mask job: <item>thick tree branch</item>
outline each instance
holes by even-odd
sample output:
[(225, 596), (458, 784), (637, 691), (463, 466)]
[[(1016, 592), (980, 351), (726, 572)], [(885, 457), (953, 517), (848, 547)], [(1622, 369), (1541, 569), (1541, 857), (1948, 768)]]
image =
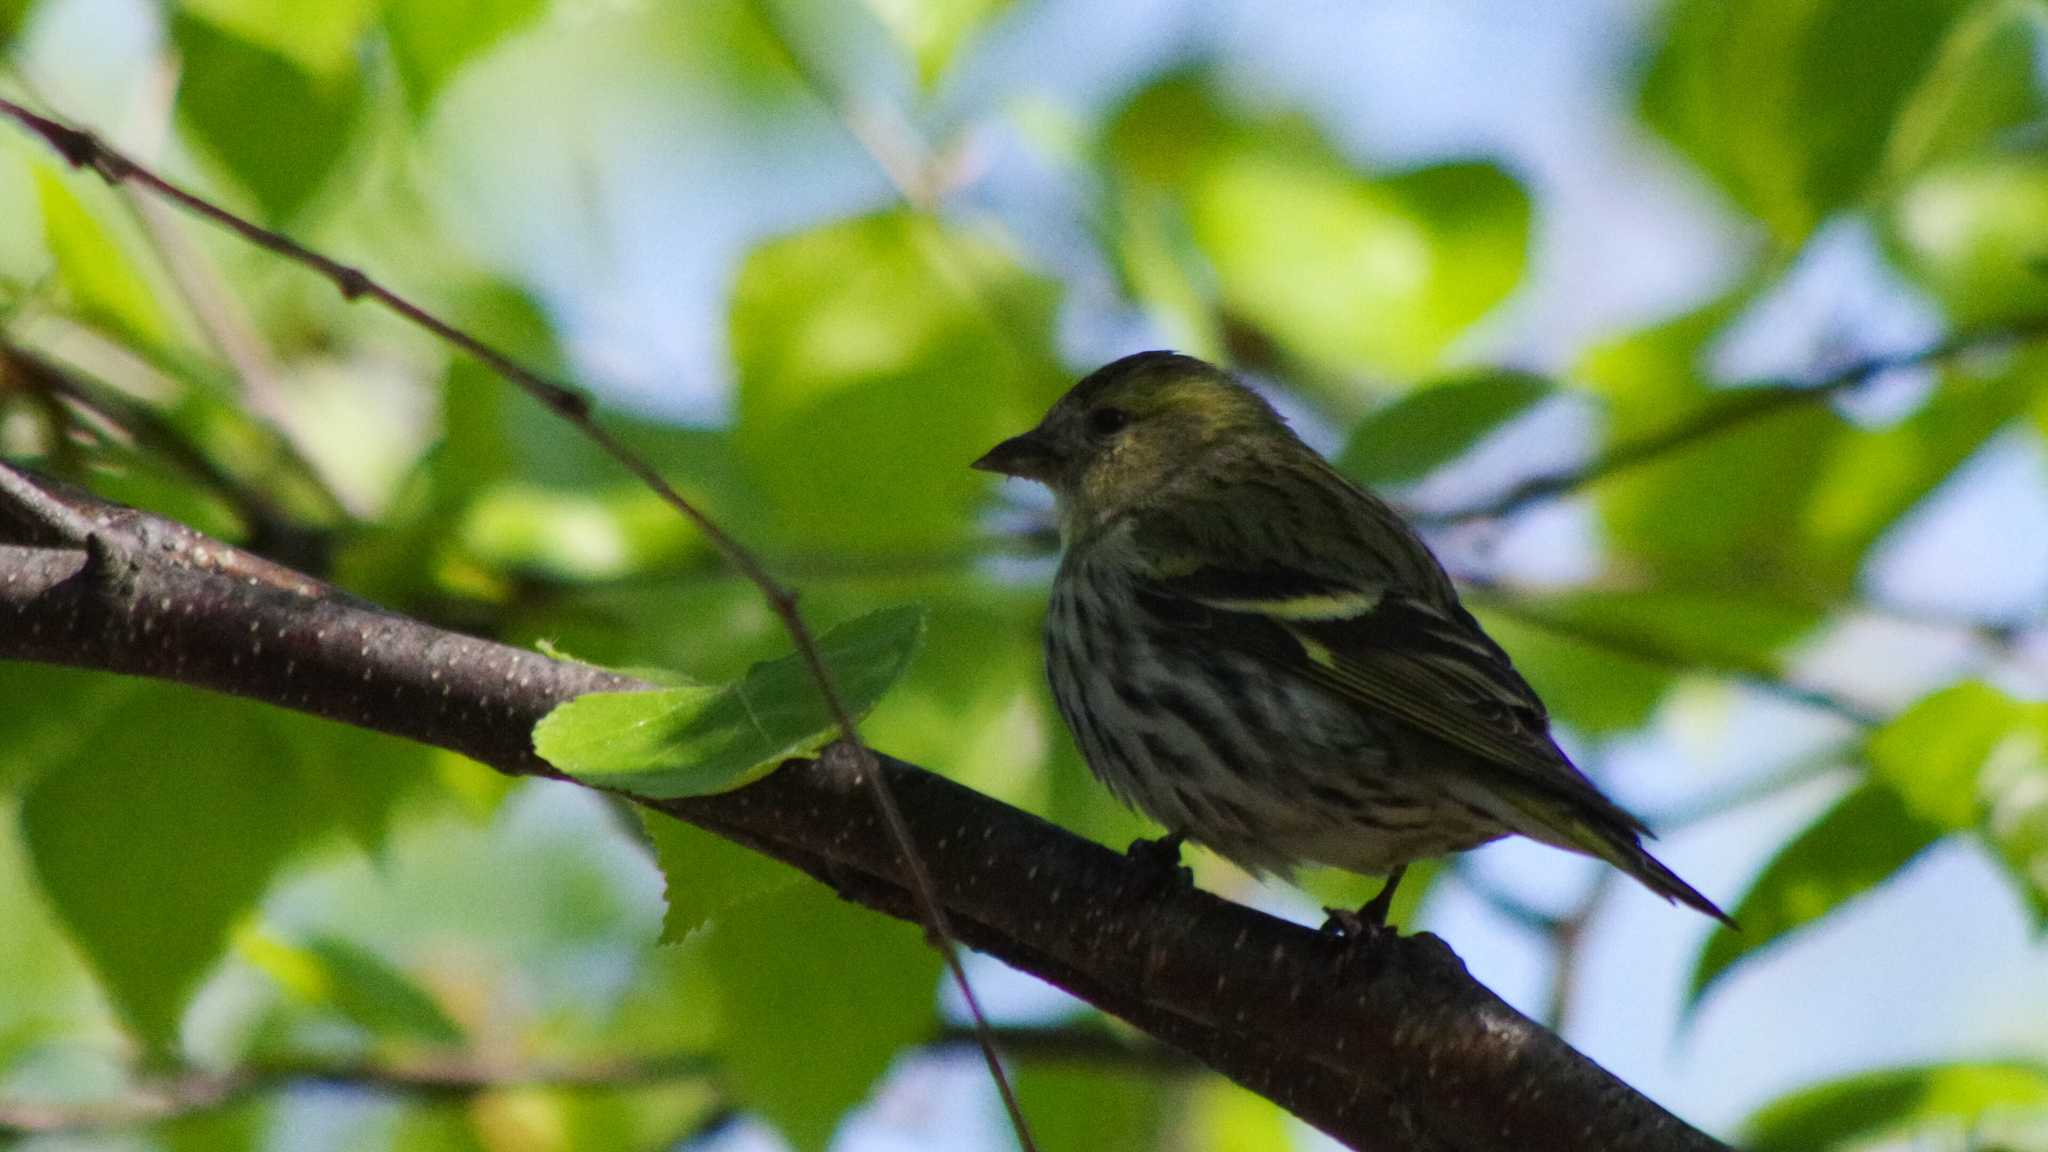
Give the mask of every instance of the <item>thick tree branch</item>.
[[(1514, 1149), (1711, 1150), (1723, 1147), (1650, 1102), (1476, 984), (1450, 952), (1431, 936), (1346, 943), (1191, 889), (1165, 891), (1121, 855), (910, 764), (880, 758), (940, 900), (961, 940), (1120, 1016), (1359, 1149)], [(100, 502), (0, 466), (0, 656), (166, 679), (246, 697), (454, 750), (512, 775), (559, 776), (531, 752), (530, 728), (556, 705), (582, 693), (645, 687), (621, 675), (451, 633), (388, 612), (161, 518)], [(761, 782), (725, 795), (669, 801), (633, 800), (788, 861), (858, 902), (908, 920), (920, 920), (901, 855), (864, 788), (821, 761), (793, 760)]]

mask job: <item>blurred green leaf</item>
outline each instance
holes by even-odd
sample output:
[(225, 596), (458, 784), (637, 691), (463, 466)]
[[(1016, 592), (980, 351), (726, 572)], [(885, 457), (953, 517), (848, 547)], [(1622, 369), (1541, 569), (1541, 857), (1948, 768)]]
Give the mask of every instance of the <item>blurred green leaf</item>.
[(1302, 116), (1251, 115), (1230, 105), (1205, 73), (1182, 71), (1139, 92), (1112, 120), (1103, 140), (1108, 162), (1117, 180), (1119, 223), (1131, 239), (1119, 251), (1130, 286), (1189, 326), (1189, 297), (1213, 294), (1217, 306), (1277, 341), (1290, 356), (1338, 377), (1416, 378), (1429, 371), (1456, 337), (1513, 291), (1525, 266), (1531, 211), (1527, 195), (1513, 177), (1486, 163), (1445, 164), (1381, 178), (1348, 161)]
[[(795, 653), (754, 666), (741, 681), (721, 686), (698, 685), (647, 692), (593, 693), (560, 705), (535, 727), (535, 750), (552, 764), (586, 782), (656, 798), (698, 795), (739, 787), (791, 757), (814, 751), (836, 736), (836, 723), (802, 658)], [(922, 639), (924, 610), (910, 606), (881, 610), (831, 629), (816, 640), (841, 702), (855, 718), (866, 713), (904, 672)]]
[[(1781, 589), (1809, 602), (1847, 589), (1818, 579), (1800, 548), (1799, 517), (1847, 423), (1823, 401), (1815, 398), (1688, 441), (1604, 479), (1594, 492), (1619, 568), (1650, 583), (1694, 589)], [(1696, 310), (1593, 349), (1580, 363), (1577, 375), (1607, 402), (1608, 450), (1661, 436), (1739, 398), (1739, 390), (1712, 387), (1701, 376), (1699, 360), (1707, 346), (1750, 298), (1747, 285)]]
[(113, 333), (146, 347), (161, 347), (169, 337), (170, 325), (156, 298), (156, 290), (150, 279), (132, 262), (119, 243), (70, 188), (65, 177), (44, 163), (34, 166), (35, 185), (42, 217), (44, 236), (68, 300), (86, 322), (100, 324)]
[(1044, 1152), (1094, 1152), (1101, 1149), (1145, 1149), (1158, 1147), (1168, 1097), (1162, 1077), (1142, 1071), (1062, 1066), (1033, 1061), (1013, 1063), (1013, 1082), (1020, 1107), (1026, 1117), (1036, 1146)]
[(446, 1046), (461, 1045), (464, 1033), (420, 986), (373, 950), (338, 935), (323, 935), (306, 942), (304, 949), (317, 964), (323, 998), (344, 1016), (379, 1038)]
[(1987, 684), (1967, 681), (1928, 696), (1871, 736), (1867, 751), (1878, 779), (1897, 791), (1914, 815), (1947, 831), (1978, 829), (2005, 863), (2039, 924), (2048, 924), (2048, 703), (2018, 701)]
[(1644, 119), (1691, 158), (1743, 208), (1763, 221), (1782, 250), (1795, 249), (1822, 220), (1871, 191), (1896, 120), (1937, 60), (1946, 35), (1971, 0), (1817, 0), (1793, 5), (1776, 0), (1680, 0), (1668, 10), (1663, 38), (1645, 77), (1640, 97)]
[(152, 1050), (171, 1047), (187, 995), (220, 955), (229, 926), (252, 906), (284, 859), (333, 826), (330, 814), (308, 798), (295, 752), (263, 708), (187, 690), (150, 686), (63, 763), (49, 766), (26, 792), (20, 812), (25, 839), (43, 888), (118, 1006)]
[(1897, 1143), (1910, 1136), (1961, 1138), (2001, 1109), (2038, 1110), (2048, 1106), (2048, 1070), (2025, 1064), (1949, 1064), (1861, 1073), (1791, 1093), (1760, 1109), (1747, 1123), (1745, 1147), (1754, 1152), (1806, 1152)]
[(2015, 144), (2021, 129), (2040, 121), (2048, 106), (2035, 62), (2048, 47), (2048, 13), (2037, 0), (1979, 0), (1954, 25), (1924, 80), (1900, 113), (1886, 148), (1886, 184), (1895, 188), (1927, 167)]
[[(359, 41), (376, 16), (383, 0), (179, 0), (179, 7), (243, 41), (285, 59), (311, 76), (329, 79), (353, 69)], [(464, 0), (463, 7), (475, 1)]]
[(1588, 733), (1614, 732), (1637, 727), (1650, 715), (1672, 680), (1673, 670), (1666, 664), (1573, 635), (1491, 610), (1477, 601), (1470, 606), (1483, 627), (1510, 654), (1517, 669), (1538, 692), (1554, 716)]
[(444, 85), (468, 63), (492, 49), (498, 43), (532, 23), (546, 8), (544, 0), (470, 0), (452, 5), (439, 0), (386, 0), (383, 18), (410, 109), (418, 116), (430, 107)]
[(1778, 653), (1818, 623), (1821, 613), (1778, 597), (1666, 588), (1505, 597), (1476, 588), (1467, 600), (1560, 717), (1590, 731), (1610, 731), (1639, 725), (1676, 678), (1693, 671), (1770, 677), (1779, 673)]
[(679, 944), (724, 913), (804, 879), (803, 874), (787, 864), (676, 819), (642, 809), (638, 813), (666, 882), (666, 905), (661, 936), (663, 944)]
[(848, 220), (770, 243), (749, 255), (740, 272), (732, 304), (732, 343), (739, 371), (737, 446), (748, 483), (766, 499), (781, 539), (804, 549), (878, 552), (945, 545), (965, 536), (989, 482), (966, 466), (995, 442), (1034, 424), (1065, 382), (1051, 360), (1052, 285), (1018, 267), (1001, 246), (905, 211)]
[(942, 963), (915, 926), (890, 920), (849, 904), (823, 886), (807, 883), (747, 905), (745, 915), (723, 917), (706, 936), (705, 951), (722, 991), (718, 1050), (738, 1105), (759, 1112), (802, 1152), (823, 1148), (845, 1112), (865, 1098), (872, 1084), (904, 1047), (929, 1037), (935, 1025), (936, 991)]
[(1297, 1147), (1288, 1114), (1279, 1106), (1217, 1075), (1202, 1078), (1194, 1087), (1188, 1105), (1190, 1121), (1186, 1127), (1186, 1152), (1266, 1152)]
[(151, 1126), (150, 1134), (156, 1145), (166, 1152), (253, 1152), (267, 1147), (273, 1101), (261, 1100), (176, 1115)]
[(1710, 933), (1696, 961), (1686, 996), (1687, 1011), (1697, 1006), (1708, 990), (1734, 967), (1881, 884), (1945, 834), (1946, 829), (1911, 811), (1892, 788), (1866, 783), (1850, 792), (1780, 849), (1754, 881), (1732, 913), (1742, 930)]
[(36, 0), (0, 0), (0, 49), (5, 49), (25, 22)]
[(1979, 449), (1986, 440), (2021, 417), (2042, 390), (2042, 381), (2048, 378), (2048, 356), (2036, 348), (2022, 350), (1993, 374), (1981, 375), (1959, 366), (1940, 370), (1938, 390), (1917, 413), (1884, 429), (1851, 431), (1840, 438), (1818, 478), (1804, 514), (1804, 536), (1809, 543), (1808, 562), (1814, 570), (1830, 570), (1829, 584), (1843, 588), (1853, 580), (1869, 548), (1895, 523), (1930, 494)]
[(1885, 218), (1887, 243), (1899, 263), (1938, 298), (1954, 324), (1975, 327), (2048, 314), (2048, 203), (2048, 159), (2038, 155), (2014, 155), (1962, 160), (1932, 169), (1898, 195)]
[(921, 84), (929, 88), (941, 78), (960, 47), (984, 24), (1007, 8), (1012, 0), (864, 0), (867, 7), (914, 59)]
[(1374, 410), (1352, 430), (1337, 461), (1343, 471), (1368, 485), (1393, 485), (1416, 481), (1467, 451), (1492, 432), (1516, 418), (1553, 391), (1549, 381), (1530, 373), (1501, 369), (1467, 373), (1412, 391)]
[(180, 11), (172, 20), (171, 37), (183, 61), (177, 104), (180, 121), (256, 200), (268, 220), (289, 221), (325, 182), (343, 155), (359, 116), (362, 92), (358, 73), (352, 66), (328, 74), (308, 73), (297, 60)]

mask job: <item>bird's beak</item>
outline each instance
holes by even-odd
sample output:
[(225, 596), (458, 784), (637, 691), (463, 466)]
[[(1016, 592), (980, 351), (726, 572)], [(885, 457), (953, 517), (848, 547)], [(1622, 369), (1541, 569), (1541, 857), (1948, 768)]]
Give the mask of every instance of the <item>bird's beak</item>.
[(1059, 458), (1042, 429), (1035, 430), (1004, 440), (970, 465), (974, 469), (1047, 483), (1057, 473)]

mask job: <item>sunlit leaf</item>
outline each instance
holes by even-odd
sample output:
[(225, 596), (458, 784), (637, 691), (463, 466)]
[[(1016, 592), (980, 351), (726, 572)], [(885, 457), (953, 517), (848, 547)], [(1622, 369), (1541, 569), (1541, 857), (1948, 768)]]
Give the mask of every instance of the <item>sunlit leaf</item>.
[[(835, 721), (805, 662), (795, 653), (757, 665), (737, 682), (721, 686), (699, 685), (640, 692), (589, 694), (554, 709), (535, 729), (535, 748), (544, 759), (581, 780), (657, 798), (699, 795), (740, 786), (789, 758), (817, 750), (836, 735)], [(843, 705), (856, 717), (865, 714), (905, 670), (923, 637), (923, 611), (915, 607), (884, 609), (834, 628), (816, 640)]]
[(1353, 428), (1337, 461), (1346, 474), (1370, 485), (1390, 485), (1415, 481), (1462, 454), (1499, 427), (1506, 424), (1551, 392), (1551, 384), (1541, 376), (1510, 370), (1494, 370), (1466, 374), (1410, 392), (1372, 412)]
[(1892, 788), (1868, 783), (1850, 792), (1777, 852), (1732, 911), (1742, 931), (1710, 933), (1694, 967), (1687, 995), (1688, 1008), (1696, 1006), (1710, 988), (1735, 967), (1887, 880), (1946, 833), (1946, 829), (1912, 812)]
[[(1523, 274), (1530, 223), (1528, 196), (1510, 175), (1486, 163), (1445, 164), (1393, 175), (1374, 174), (1347, 160), (1302, 117), (1249, 114), (1231, 105), (1205, 73), (1176, 73), (1140, 91), (1112, 120), (1103, 142), (1118, 186), (1124, 272), (1132, 288), (1199, 338), (1206, 326), (1188, 319), (1191, 297), (1209, 296), (1211, 305), (1277, 342), (1287, 355), (1336, 377), (1413, 379), (1429, 371), (1457, 336), (1506, 297)], [(1335, 397), (1356, 408), (1355, 395)]]
[(150, 279), (132, 262), (117, 241), (52, 167), (36, 165), (35, 184), (43, 222), (44, 236), (66, 296), (86, 321), (103, 325), (112, 332), (150, 347), (163, 345), (170, 328)]
[(901, 44), (916, 63), (920, 81), (928, 87), (941, 77), (959, 49), (981, 25), (1008, 7), (1010, 0), (865, 0), (866, 5)]
[(772, 523), (803, 548), (878, 551), (940, 545), (963, 537), (989, 484), (966, 466), (995, 442), (1031, 426), (1066, 382), (1050, 354), (1052, 287), (1019, 267), (999, 245), (916, 215), (900, 212), (855, 219), (776, 241), (752, 252), (741, 269), (732, 307), (732, 342), (739, 372), (737, 443), (746, 477), (771, 505)]
[(847, 903), (823, 886), (806, 883), (746, 905), (745, 914), (721, 918), (705, 938), (705, 954), (721, 986), (719, 1053), (736, 1103), (765, 1117), (801, 1152), (822, 1149), (845, 1112), (866, 1097), (870, 1087), (903, 1047), (929, 1036), (934, 1024), (940, 960), (913, 925), (892, 921)]
[(1858, 0), (1824, 0), (1792, 5), (1773, 0), (1680, 0), (1667, 13), (1665, 30), (1641, 92), (1644, 119), (1680, 148), (1744, 208), (1764, 222), (1782, 248), (1794, 248), (1825, 218), (1871, 190), (1897, 117), (1935, 62), (1947, 31), (1969, 0), (1875, 3)]
[(2048, 1069), (2026, 1064), (1952, 1064), (1869, 1072), (1799, 1090), (1767, 1105), (1748, 1120), (1744, 1147), (1756, 1152), (1799, 1152), (1869, 1146), (1880, 1141), (1903, 1144), (1901, 1137), (1920, 1135), (1914, 1146), (1959, 1140), (2004, 1109), (2035, 1115), (2048, 1106)]
[(182, 123), (258, 202), (270, 220), (288, 220), (313, 196), (344, 154), (361, 106), (361, 84), (352, 66), (324, 75), (310, 74), (294, 60), (215, 25), (180, 12), (172, 21), (171, 34), (182, 59), (177, 107)]
[(1956, 324), (1981, 325), (2048, 314), (2048, 181), (2048, 160), (2033, 153), (1962, 160), (1930, 170), (1897, 196), (1887, 217), (1887, 243), (1907, 270), (1937, 296)]
[(429, 107), (444, 85), (467, 64), (534, 21), (545, 8), (544, 0), (469, 0), (455, 5), (434, 0), (386, 0), (383, 17), (409, 106), (417, 115)]
[(2013, 876), (2039, 923), (2048, 923), (2048, 703), (2018, 701), (1987, 684), (1968, 681), (1928, 696), (1872, 736), (1867, 751), (1879, 779), (1899, 794), (1916, 816), (1946, 831), (1976, 829), (1986, 838)]
[(1188, 1107), (1191, 1122), (1186, 1125), (1187, 1152), (1265, 1152), (1296, 1147), (1287, 1113), (1278, 1105), (1221, 1077), (1206, 1077), (1193, 1089)]
[(316, 77), (329, 78), (351, 70), (361, 36), (375, 19), (382, 0), (178, 0), (181, 7), (242, 40), (292, 62), (298, 68)]
[(718, 916), (805, 879), (796, 869), (761, 853), (675, 819), (643, 810), (640, 817), (666, 882), (666, 905), (661, 940), (669, 944), (680, 943)]

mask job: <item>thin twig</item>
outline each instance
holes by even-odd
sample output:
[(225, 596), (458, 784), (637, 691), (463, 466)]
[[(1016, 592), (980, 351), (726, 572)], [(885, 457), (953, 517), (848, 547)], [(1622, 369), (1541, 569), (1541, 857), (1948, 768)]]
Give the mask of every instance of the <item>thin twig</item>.
[(1810, 383), (1769, 385), (1742, 390), (1664, 428), (1617, 445), (1582, 465), (1522, 481), (1498, 496), (1470, 506), (1417, 519), (1433, 524), (1500, 518), (1576, 490), (1742, 426), (1797, 407), (1817, 403), (1862, 386), (1891, 372), (1936, 364), (1998, 344), (2024, 342), (2048, 337), (2048, 316), (2037, 316), (1990, 326), (1964, 330), (1917, 349), (1869, 356)]
[(363, 272), (251, 221), (163, 177), (102, 142), (95, 134), (52, 120), (0, 96), (0, 112), (39, 135), (73, 167), (94, 171), (111, 184), (134, 184), (155, 193), (265, 249), (324, 276), (349, 302), (367, 298), (468, 354), (566, 420), (695, 527), (759, 589), (779, 619), (820, 692), (845, 744), (855, 752), (861, 776), (902, 856), (911, 891), (923, 911), (927, 932), (973, 1015), (991, 1073), (1011, 1110), (1026, 1152), (1034, 1152), (986, 1020), (952, 942), (954, 937), (934, 893), (930, 876), (871, 750), (866, 747), (797, 605), (795, 592), (772, 577), (754, 554), (666, 480), (657, 469), (594, 419), (592, 404), (581, 392), (532, 370), (471, 333), (436, 316)]

